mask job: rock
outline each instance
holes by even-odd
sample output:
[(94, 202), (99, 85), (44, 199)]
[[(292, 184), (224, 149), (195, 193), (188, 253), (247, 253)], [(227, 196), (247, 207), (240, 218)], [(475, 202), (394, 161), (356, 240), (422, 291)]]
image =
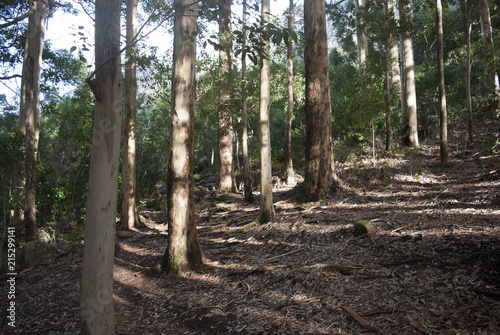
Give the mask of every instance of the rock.
[(42, 241), (30, 241), (23, 246), (20, 251), (19, 261), (21, 266), (27, 268), (35, 266), (39, 264), (46, 258), (52, 255), (53, 251), (51, 246), (47, 243)]
[(219, 203), (215, 205), (215, 211), (220, 212), (228, 212), (236, 210), (240, 207), (239, 206), (237, 203)]
[(121, 239), (124, 239), (129, 238), (133, 236), (133, 233), (131, 231), (125, 230), (120, 230), (116, 231), (116, 236)]
[(371, 225), (370, 221), (361, 220), (354, 223), (354, 231), (353, 233), (355, 237), (360, 237), (360, 236), (368, 234), (372, 229), (372, 225)]

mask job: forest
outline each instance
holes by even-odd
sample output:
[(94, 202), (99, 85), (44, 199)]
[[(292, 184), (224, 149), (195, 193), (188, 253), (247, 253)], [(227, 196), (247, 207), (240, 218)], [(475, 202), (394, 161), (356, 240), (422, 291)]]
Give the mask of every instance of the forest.
[[(500, 3), (495, 0), (205, 0), (0, 0), (0, 216), (0, 271), (0, 334), (500, 334)], [(65, 29), (65, 48), (56, 48), (46, 35), (64, 16), (79, 22)]]

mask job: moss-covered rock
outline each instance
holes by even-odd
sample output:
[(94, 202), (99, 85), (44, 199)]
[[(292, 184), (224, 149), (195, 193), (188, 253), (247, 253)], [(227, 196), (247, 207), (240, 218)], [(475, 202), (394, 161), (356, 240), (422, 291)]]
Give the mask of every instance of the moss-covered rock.
[(359, 237), (367, 234), (372, 231), (372, 226), (370, 222), (370, 221), (361, 220), (354, 223), (354, 229), (353, 233), (355, 237)]
[(23, 246), (20, 251), (19, 258), (19, 262), (22, 268), (27, 268), (32, 267), (39, 264), (46, 258), (52, 255), (52, 247), (48, 243), (41, 241), (30, 241)]

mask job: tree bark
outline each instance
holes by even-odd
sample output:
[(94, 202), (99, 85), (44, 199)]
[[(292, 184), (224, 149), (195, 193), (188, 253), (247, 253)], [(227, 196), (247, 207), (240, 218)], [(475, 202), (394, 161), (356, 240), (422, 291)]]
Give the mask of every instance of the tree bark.
[[(270, 125), (270, 121), (269, 117), (270, 113), (270, 53), (269, 40), (263, 37), (261, 38), (264, 44), (260, 61), (260, 99), (259, 114), (260, 130), (259, 134), (260, 146), (260, 156), (261, 160), (260, 164), (261, 172), (261, 188), (260, 211), (259, 222), (264, 223), (269, 222), (275, 215), (273, 204), (273, 198), (271, 178), (272, 178), (271, 146)], [(264, 31), (269, 22), (270, 0), (262, 0), (262, 5), (261, 14), (263, 27)]]
[[(401, 89), (401, 77), (399, 59), (399, 51), (398, 40), (393, 32), (393, 29), (396, 29), (396, 25), (394, 9), (393, 0), (387, 0), (388, 25), (389, 35), (390, 57), (390, 65), (391, 71), (390, 75), (391, 85), (391, 92), (396, 89)], [(401, 94), (398, 94), (399, 97), (395, 103), (400, 103), (401, 99)]]
[[(287, 68), (288, 90), (288, 98), (287, 113), (285, 129), (285, 174), (287, 185), (295, 185), (295, 180), (293, 166), (292, 152), (291, 133), (294, 104), (294, 95), (293, 72), (293, 53), (292, 55), (293, 46), (292, 39), (289, 37), (289, 43), (287, 47)], [(294, 5), (293, 0), (290, 0), (289, 6), (290, 8), (290, 14), (288, 22), (288, 28), (290, 32), (293, 30), (294, 24)]]
[(122, 178), (121, 195), (121, 208), (120, 223), (121, 229), (128, 229), (133, 228), (136, 224), (138, 215), (137, 214), (135, 193), (136, 189), (136, 123), (137, 105), (136, 100), (137, 90), (136, 67), (137, 47), (135, 42), (137, 31), (137, 0), (127, 0), (126, 19), (126, 41), (130, 46), (126, 49), (125, 66), (125, 119), (123, 139)]
[(25, 200), (24, 207), (24, 215), (25, 237), (26, 241), (30, 241), (38, 239), (38, 234), (36, 220), (36, 153), (38, 145), (38, 140), (40, 128), (39, 99), (40, 78), (43, 46), (44, 42), (45, 24), (48, 7), (47, 2), (38, 0), (33, 3), (33, 8), (29, 17), (28, 28), (28, 33), (23, 64), (21, 104), (21, 109), (20, 118), (23, 123), (21, 127), (25, 134), (25, 175), (24, 196)]
[(404, 95), (406, 100), (405, 103), (406, 109), (404, 115), (403, 139), (406, 144), (415, 147), (419, 147), (417, 113), (416, 85), (415, 82), (415, 67), (413, 50), (412, 29), (412, 17), (410, 0), (400, 0), (400, 8), (402, 28), (403, 45), (404, 65), (405, 93)]
[(115, 334), (113, 307), (113, 275), (116, 213), (120, 150), (120, 141), (122, 117), (121, 112), (122, 104), (120, 46), (120, 18), (121, 2), (117, 0), (95, 0), (95, 50), (96, 68), (94, 78), (88, 80), (95, 96), (94, 122), (89, 177), (89, 188), (87, 201), (86, 220), (84, 237), (85, 241), (83, 256), (81, 288), (81, 318), (83, 334)]
[(473, 129), (472, 108), (471, 85), (471, 39), (472, 29), (471, 12), (470, 14), (471, 8), (471, 0), (466, 0), (467, 22), (467, 43), (466, 47), (467, 51), (467, 56), (466, 60), (467, 64), (466, 69), (466, 79), (467, 83), (466, 84), (467, 103), (468, 125), (468, 132), (469, 142), (472, 143), (473, 141)]
[(305, 1), (304, 6), (305, 46), (305, 91), (306, 99), (305, 103), (306, 121), (306, 156), (305, 183), (306, 191), (313, 198), (320, 199), (327, 195), (335, 184), (337, 179), (334, 165), (332, 135), (332, 119), (327, 45), (325, 1)]
[(365, 6), (365, 0), (355, 0), (356, 12), (356, 28), (357, 32), (359, 67), (363, 66), (366, 62), (367, 57), (368, 53), (368, 42), (366, 33), (366, 29), (364, 21), (362, 17), (362, 12)]
[(391, 35), (389, 29), (390, 12), (389, 11), (389, 2), (392, 0), (384, 0), (385, 20), (385, 73), (386, 95), (386, 147), (386, 152), (390, 151), (392, 143), (391, 112), (391, 74), (390, 76), (391, 68)]
[(168, 245), (163, 257), (162, 270), (170, 274), (177, 274), (202, 263), (202, 252), (197, 233), (194, 213), (193, 178), (194, 156), (194, 134), (196, 87), (195, 69), (196, 59), (196, 37), (190, 34), (197, 31), (198, 4), (189, 0), (175, 0), (178, 7), (175, 14), (174, 31), (174, 51), (172, 89), (171, 130), (168, 173), (167, 178)]
[[(481, 29), (481, 33), (483, 40), (487, 46), (488, 54), (493, 60), (497, 57), (494, 53), (494, 46), (492, 30), (490, 13), (488, 4), (488, 0), (480, 0), (479, 3), (480, 13)], [(493, 70), (489, 69), (488, 72), (490, 77), (489, 82), (493, 89), (496, 96), (500, 99), (500, 84), (499, 80), (498, 73)]]
[(232, 0), (219, 0), (219, 43), (222, 47), (219, 51), (219, 66), (222, 73), (222, 79), (220, 83), (219, 94), (218, 123), (218, 137), (220, 165), (219, 174), (219, 185), (218, 192), (223, 193), (232, 191), (236, 188), (233, 182), (234, 176), (233, 140), (234, 134), (233, 125), (230, 108), (231, 103), (230, 98), (231, 78), (232, 66), (231, 51), (232, 47), (231, 28), (231, 6)]
[(437, 50), (438, 62), (437, 66), (438, 72), (438, 86), (440, 105), (440, 156), (442, 165), (448, 165), (448, 153), (447, 130), (447, 113), (446, 96), (444, 74), (444, 55), (443, 34), (442, 11), (442, 7), (441, 0), (435, 0), (436, 6), (436, 15), (437, 37)]
[(242, 144), (243, 166), (244, 191), (245, 201), (249, 203), (253, 203), (254, 199), (252, 189), (250, 174), (250, 166), (248, 154), (248, 110), (247, 103), (246, 80), (246, 33), (246, 15), (247, 1), (245, 0), (243, 2), (243, 22), (242, 65), (242, 96), (241, 94), (242, 102)]

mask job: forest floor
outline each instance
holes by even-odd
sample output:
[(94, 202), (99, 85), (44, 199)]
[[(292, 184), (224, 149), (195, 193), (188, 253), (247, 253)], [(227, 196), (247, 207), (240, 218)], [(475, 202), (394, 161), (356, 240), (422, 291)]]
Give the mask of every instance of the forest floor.
[[(450, 132), (450, 167), (441, 167), (439, 160), (439, 146), (436, 140), (423, 144), (422, 149), (389, 154), (379, 158), (374, 168), (369, 157), (361, 157), (337, 167), (346, 188), (323, 202), (301, 203), (290, 200), (288, 188), (274, 189), (276, 216), (271, 224), (244, 226), (258, 218), (259, 204), (247, 205), (240, 194), (232, 194), (222, 203), (209, 193), (196, 201), (210, 204), (197, 211), (197, 225), (205, 260), (199, 268), (174, 277), (165, 276), (156, 270), (167, 244), (165, 211), (143, 210), (146, 227), (133, 231), (133, 237), (116, 241), (114, 302), (116, 334), (500, 334), (500, 155), (493, 152), (494, 141), (500, 138), (500, 124), (494, 123), (483, 126), (473, 144), (466, 144), (464, 132)], [(0, 323), (6, 334), (79, 334), (79, 297), (82, 244), (56, 242), (54, 256), (43, 264), (21, 272), (16, 281), (17, 328), (9, 330), (4, 316)], [(369, 235), (359, 238), (353, 237), (353, 223), (361, 220), (370, 221), (374, 228)], [(8, 294), (3, 277), (0, 292), (2, 298)]]

